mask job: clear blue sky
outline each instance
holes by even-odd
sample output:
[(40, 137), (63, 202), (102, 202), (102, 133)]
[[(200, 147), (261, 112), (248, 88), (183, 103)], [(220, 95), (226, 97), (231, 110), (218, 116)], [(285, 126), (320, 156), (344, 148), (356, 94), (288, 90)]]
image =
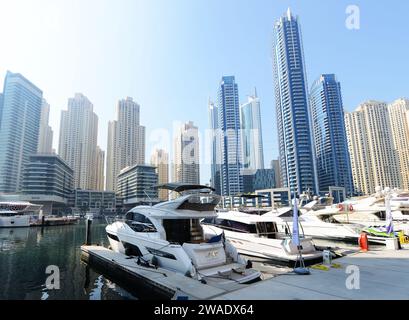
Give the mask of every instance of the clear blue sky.
[[(0, 0), (0, 86), (7, 70), (21, 73), (42, 89), (51, 106), (51, 124), (55, 132), (54, 145), (57, 149), (60, 111), (66, 108), (67, 98), (78, 92), (85, 93), (93, 103), (99, 118), (99, 144), (106, 150), (107, 122), (114, 119), (116, 101), (127, 96), (133, 97), (141, 106), (141, 120), (149, 132), (158, 128), (172, 129), (173, 121), (194, 121), (202, 131), (208, 127), (207, 97), (215, 97), (218, 83), (222, 75), (235, 75), (239, 86), (240, 101), (244, 101), (256, 85), (262, 105), (264, 149), (266, 162), (278, 155), (274, 108), (271, 53), (272, 23), (290, 7), (301, 19), (309, 85), (322, 73), (335, 73), (341, 81), (345, 108), (352, 111), (362, 100), (373, 99), (390, 101), (402, 96), (408, 96), (409, 54), (409, 25), (406, 21), (409, 3), (401, 0), (376, 1), (312, 0), (130, 0)], [(345, 25), (346, 7), (351, 4), (359, 5), (361, 12), (361, 30), (349, 31)], [(209, 166), (202, 166), (202, 182), (208, 182)], [(148, 140), (147, 155), (148, 160), (153, 143)]]

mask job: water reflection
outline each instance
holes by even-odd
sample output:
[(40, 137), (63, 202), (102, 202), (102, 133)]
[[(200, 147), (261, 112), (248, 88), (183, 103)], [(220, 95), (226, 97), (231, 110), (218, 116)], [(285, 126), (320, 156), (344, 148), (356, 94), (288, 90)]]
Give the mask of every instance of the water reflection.
[[(0, 299), (32, 299), (36, 300), (59, 299), (79, 299), (83, 300), (118, 299), (136, 299), (133, 296), (84, 264), (80, 262), (80, 246), (85, 242), (85, 223), (81, 221), (78, 225), (57, 227), (10, 229), (0, 229)], [(48, 290), (45, 285), (48, 275), (44, 272), (49, 265), (59, 266), (60, 276), (60, 290)], [(106, 224), (102, 221), (94, 220), (92, 227), (92, 233), (93, 243), (108, 246), (104, 229)]]

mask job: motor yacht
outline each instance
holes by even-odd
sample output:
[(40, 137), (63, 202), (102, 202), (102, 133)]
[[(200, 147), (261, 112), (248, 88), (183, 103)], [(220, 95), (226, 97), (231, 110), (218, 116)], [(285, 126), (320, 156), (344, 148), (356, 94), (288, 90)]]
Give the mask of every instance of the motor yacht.
[[(250, 256), (265, 258), (275, 262), (284, 263), (288, 265), (293, 265), (298, 259), (298, 247), (293, 243), (292, 238), (288, 236), (282, 237), (279, 235), (277, 223), (266, 217), (253, 214), (249, 214), (238, 211), (230, 211), (228, 212), (219, 212), (217, 217), (208, 217), (202, 221), (202, 226), (206, 237), (210, 238), (214, 236), (223, 234), (237, 249), (239, 253)], [(317, 251), (311, 238), (301, 236), (300, 240), (302, 256), (306, 262), (311, 261), (322, 260), (322, 251)]]
[(200, 223), (202, 219), (218, 217), (214, 210), (221, 197), (212, 193), (213, 189), (206, 186), (171, 183), (157, 186), (158, 189), (165, 189), (175, 192), (179, 195), (176, 199), (164, 202), (151, 206), (138, 206), (127, 212), (124, 218), (111, 223), (105, 228), (112, 250), (134, 257), (141, 261), (149, 262), (149, 264), (177, 272), (198, 280), (223, 282), (248, 283), (260, 280), (261, 273), (252, 269), (250, 263), (240, 256), (235, 247), (228, 240), (221, 236), (216, 236), (211, 239), (205, 239)]
[[(314, 239), (321, 239), (338, 241), (353, 242), (357, 241), (364, 226), (357, 224), (343, 224), (334, 219), (332, 214), (323, 210), (317, 212), (300, 208), (300, 214), (299, 219), (300, 227), (300, 231), (304, 236), (311, 237)], [(293, 209), (290, 207), (281, 208), (275, 209), (263, 215), (264, 218), (274, 222), (277, 224), (278, 232), (285, 235), (291, 234), (292, 226), (293, 219), (292, 216)]]
[(8, 228), (25, 227), (29, 227), (32, 220), (39, 212), (43, 205), (38, 205), (27, 202), (0, 202), (0, 228)]
[[(331, 219), (342, 224), (358, 224), (363, 226), (366, 228), (380, 228), (386, 226), (386, 217), (385, 194), (379, 191), (377, 193), (371, 196), (357, 198), (351, 199), (336, 205), (329, 205), (322, 209), (314, 211), (317, 214), (323, 214), (331, 216)], [(391, 198), (391, 212), (395, 230), (404, 232), (404, 234), (409, 235), (409, 215), (406, 214), (404, 202), (402, 204), (402, 197), (396, 196)]]

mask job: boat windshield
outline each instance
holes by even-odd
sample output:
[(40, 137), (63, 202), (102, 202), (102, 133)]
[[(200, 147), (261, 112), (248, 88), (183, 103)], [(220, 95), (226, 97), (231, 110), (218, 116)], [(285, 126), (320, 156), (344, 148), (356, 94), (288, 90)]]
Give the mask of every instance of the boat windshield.
[(337, 224), (341, 224), (341, 222), (340, 222), (333, 217), (333, 215), (320, 215), (319, 217), (323, 222)]
[(125, 216), (125, 222), (130, 228), (136, 232), (157, 232), (157, 231), (154, 225), (149, 218), (139, 213), (135, 212), (128, 212)]

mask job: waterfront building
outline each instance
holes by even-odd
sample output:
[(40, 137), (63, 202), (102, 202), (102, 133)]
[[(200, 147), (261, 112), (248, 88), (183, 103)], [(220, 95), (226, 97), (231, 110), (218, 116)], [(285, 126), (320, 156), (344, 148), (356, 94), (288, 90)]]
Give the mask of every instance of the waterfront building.
[(68, 109), (61, 112), (61, 118), (59, 144), (58, 154), (65, 160), (74, 171), (74, 175), (75, 187), (81, 189), (86, 189), (95, 190), (97, 187), (97, 172), (96, 174), (98, 118), (93, 109), (93, 105), (86, 96), (80, 93), (76, 93), (74, 97), (68, 99)]
[(276, 160), (272, 160), (271, 163), (271, 169), (275, 170), (274, 171), (275, 183), (276, 188), (282, 188), (282, 182), (280, 174), (280, 164), (278, 159)]
[(19, 192), (21, 189), (24, 167), (29, 160), (29, 155), (37, 153), (39, 134), (42, 100), (42, 91), (19, 73), (13, 73), (8, 71), (5, 78), (0, 119), (0, 192), (9, 193)]
[(96, 215), (106, 213), (112, 213), (116, 212), (116, 197), (115, 192), (111, 191), (91, 190), (87, 190), (75, 189), (74, 194), (73, 213), (84, 214), (90, 213)]
[(183, 124), (176, 130), (174, 138), (173, 161), (173, 182), (196, 184), (200, 184), (199, 145), (198, 127), (196, 127), (192, 121)]
[(242, 156), (240, 128), (240, 112), (238, 86), (234, 76), (223, 76), (219, 85), (217, 97), (217, 111), (218, 115), (217, 122), (218, 128), (216, 138), (220, 146), (217, 151), (221, 154), (215, 158), (220, 164), (220, 192), (222, 196), (233, 196), (243, 192), (242, 160)]
[(374, 101), (369, 101), (362, 104), (353, 112), (345, 113), (345, 120), (349, 151), (351, 159), (351, 166), (354, 185), (354, 189), (357, 194), (368, 195), (375, 193), (376, 186), (395, 188), (401, 187), (401, 181), (399, 171), (399, 163), (393, 140), (391, 126), (387, 104), (382, 102)]
[(409, 190), (409, 99), (399, 99), (392, 103), (388, 106), (393, 140), (395, 149), (398, 157), (399, 165), (399, 170), (401, 177), (401, 188), (405, 190)]
[(3, 93), (0, 93), (0, 123), (1, 125), (1, 120), (3, 105), (4, 96)]
[(106, 172), (106, 190), (116, 190), (117, 181), (117, 177), (121, 170), (127, 167), (145, 163), (145, 127), (140, 125), (140, 105), (133, 101), (130, 96), (125, 99), (119, 100), (117, 104), (116, 113), (117, 119), (109, 122), (108, 127), (107, 169)]
[[(167, 152), (165, 150), (161, 149), (155, 149), (151, 157), (151, 165), (155, 167), (156, 167), (156, 172), (158, 176), (158, 184), (165, 184), (169, 182), (169, 156)], [(160, 202), (161, 201), (169, 201), (168, 190), (164, 190), (159, 190), (159, 194), (158, 194)]]
[(41, 113), (40, 123), (39, 136), (39, 140), (38, 144), (37, 153), (42, 154), (50, 154), (54, 152), (52, 147), (53, 141), (53, 131), (49, 123), (49, 118), (50, 106), (45, 99), (42, 100)]
[(36, 154), (30, 156), (28, 162), (25, 166), (23, 173), (22, 194), (22, 199), (37, 204), (43, 205), (42, 209), (44, 214), (56, 214), (67, 211), (74, 188), (74, 172), (66, 162), (57, 155), (53, 154)]
[(280, 18), (274, 25), (273, 62), (277, 126), (278, 130), (281, 176), (284, 186), (290, 188), (291, 192), (301, 193), (308, 190), (314, 193), (318, 193), (318, 188), (315, 167), (315, 160), (312, 136), (310, 111), (309, 107), (307, 81), (301, 31), (298, 17), (293, 16), (289, 8), (286, 15)]
[(149, 203), (159, 202), (157, 189), (152, 187), (158, 184), (158, 175), (156, 172), (156, 167), (148, 165), (136, 165), (122, 169), (117, 178), (116, 194), (118, 199), (124, 207), (131, 207), (140, 204), (151, 204)]
[(344, 113), (341, 92), (341, 86), (334, 74), (323, 74), (313, 83), (310, 93), (310, 102), (312, 118), (314, 141), (319, 189), (322, 193), (328, 193), (330, 187), (341, 187), (345, 188), (348, 195), (353, 194), (353, 187), (351, 167), (345, 128)]
[(241, 105), (240, 108), (240, 116), (241, 140), (243, 161), (242, 165), (244, 170), (253, 170), (254, 172), (260, 169), (264, 169), (263, 141), (262, 136), (260, 105), (260, 100), (257, 95), (256, 89), (254, 95), (248, 97), (248, 102)]
[(243, 193), (252, 193), (258, 190), (276, 188), (276, 182), (275, 173), (274, 169), (259, 169), (251, 174), (243, 175), (243, 188), (244, 186)]

